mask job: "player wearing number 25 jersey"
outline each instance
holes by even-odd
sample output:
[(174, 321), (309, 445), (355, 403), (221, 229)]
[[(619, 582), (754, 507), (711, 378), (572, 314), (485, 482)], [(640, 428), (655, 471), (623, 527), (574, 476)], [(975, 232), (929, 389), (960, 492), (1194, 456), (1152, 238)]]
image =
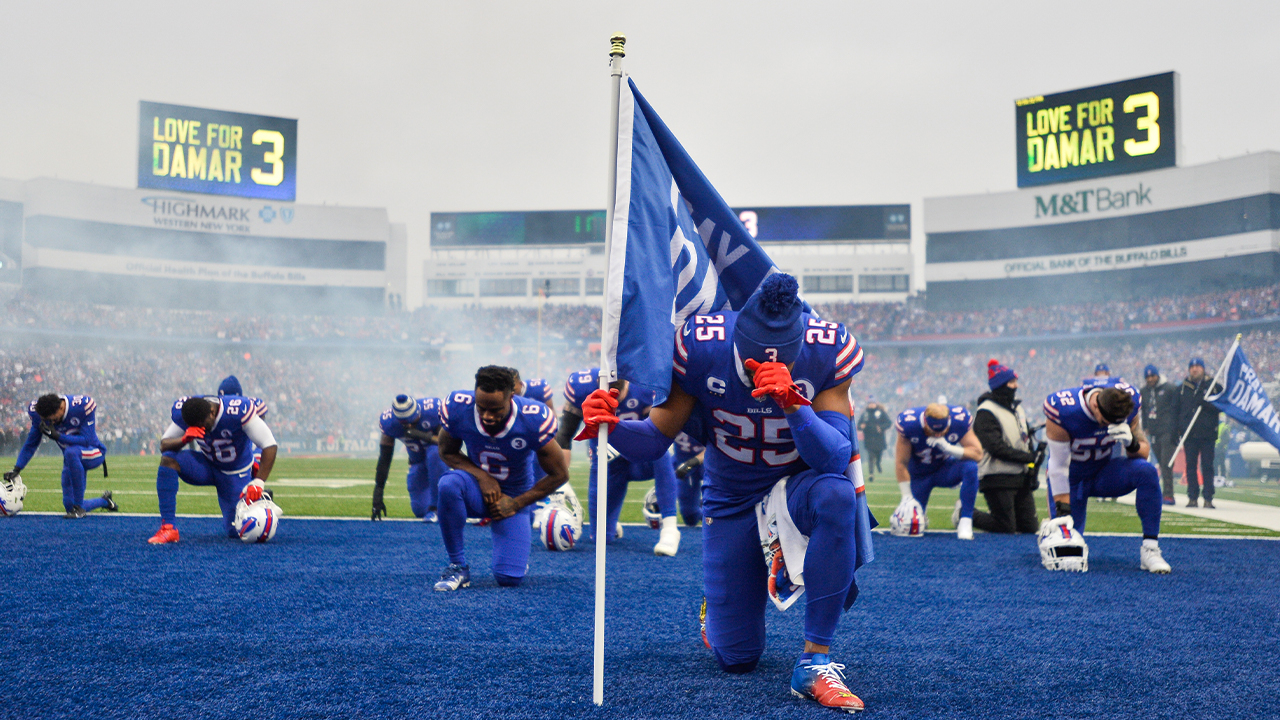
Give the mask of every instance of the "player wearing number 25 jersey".
[[(254, 479), (253, 472), (255, 446), (262, 451), (258, 479), (266, 482), (274, 463), (277, 442), (262, 417), (266, 412), (265, 404), (261, 399), (230, 395), (219, 396), (179, 398), (171, 408), (171, 423), (161, 438), (162, 459), (157, 474), (157, 492), (162, 523), (161, 529), (148, 541), (155, 545), (176, 542), (179, 538), (175, 523), (179, 479), (191, 485), (215, 486), (228, 537), (238, 537), (233, 522), (236, 506), (242, 490)], [(190, 443), (195, 443), (195, 450), (182, 449)]]
[(739, 311), (692, 317), (677, 331), (671, 395), (643, 421), (621, 421), (609, 414), (609, 397), (599, 390), (583, 404), (587, 424), (615, 424), (609, 442), (631, 459), (648, 459), (662, 454), (695, 413), (704, 411), (708, 430), (703, 491), (703, 577), (705, 596), (705, 640), (723, 670), (736, 674), (754, 670), (765, 647), (765, 616), (771, 572), (762, 560), (757, 505), (766, 497), (784, 499), (785, 513), (777, 509), (779, 535), (785, 519), (806, 544), (784, 545), (790, 579), (801, 577), (805, 593), (804, 650), (793, 669), (791, 693), (848, 711), (862, 710), (862, 703), (841, 682), (843, 667), (828, 656), (843, 609), (850, 607), (858, 594), (854, 574), (859, 563), (870, 558), (870, 519), (862, 490), (846, 473), (856, 452), (848, 393), (850, 379), (863, 367), (862, 349), (844, 327), (803, 313), (795, 278), (781, 273), (769, 275)]
[[(526, 575), (531, 543), (531, 506), (568, 481), (568, 469), (564, 454), (556, 442), (557, 421), (549, 407), (540, 402), (515, 395), (515, 374), (508, 368), (487, 365), (476, 373), (476, 391), (455, 391), (448, 396), (441, 411), (440, 456), (451, 469), (441, 476), (438, 491), (438, 516), (449, 563), (434, 588), (438, 591), (453, 591), (470, 584), (470, 571), (465, 551), (464, 534), (467, 518), (490, 518), (493, 535), (493, 572), (498, 585), (518, 586)], [(535, 484), (528, 459), (534, 453), (546, 475)]]
[(1170, 569), (1159, 548), (1158, 538), (1162, 507), (1162, 495), (1157, 468), (1147, 461), (1149, 446), (1138, 419), (1142, 400), (1136, 389), (1121, 380), (1112, 379), (1103, 383), (1066, 389), (1049, 395), (1043, 406), (1047, 421), (1045, 430), (1048, 443), (1048, 476), (1051, 498), (1049, 523), (1064, 524), (1068, 519), (1076, 532), (1084, 532), (1087, 515), (1087, 502), (1090, 497), (1119, 497), (1135, 491), (1135, 508), (1140, 519), (1144, 538), (1140, 552), (1140, 568), (1155, 573), (1168, 573)]

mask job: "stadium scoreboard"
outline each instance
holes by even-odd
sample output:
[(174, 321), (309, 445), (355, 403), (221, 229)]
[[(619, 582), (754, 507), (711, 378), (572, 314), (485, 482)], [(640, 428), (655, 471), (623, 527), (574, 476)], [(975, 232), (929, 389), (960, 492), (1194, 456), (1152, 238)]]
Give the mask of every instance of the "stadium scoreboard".
[[(572, 211), (484, 212), (432, 213), (431, 243), (433, 247), (556, 245), (604, 243), (606, 215), (604, 210), (578, 210)], [(910, 206), (906, 204), (885, 205), (739, 208), (735, 211), (747, 230), (761, 242), (903, 240), (910, 240)]]
[(1170, 72), (1161, 74), (1015, 101), (1018, 187), (1028, 187), (1145, 171), (1175, 166), (1177, 159), (1177, 73)]
[(571, 211), (481, 212), (446, 213), (431, 213), (431, 243), (433, 247), (456, 246), (534, 245), (604, 243), (606, 214), (603, 210)]
[(296, 158), (297, 120), (141, 101), (138, 146), (138, 187), (207, 194), (235, 196), (293, 202), (296, 196)]
[(906, 204), (890, 205), (816, 206), (740, 208), (735, 210), (744, 226), (759, 242), (811, 241), (844, 241), (909, 240), (911, 236), (910, 225), (910, 206)]

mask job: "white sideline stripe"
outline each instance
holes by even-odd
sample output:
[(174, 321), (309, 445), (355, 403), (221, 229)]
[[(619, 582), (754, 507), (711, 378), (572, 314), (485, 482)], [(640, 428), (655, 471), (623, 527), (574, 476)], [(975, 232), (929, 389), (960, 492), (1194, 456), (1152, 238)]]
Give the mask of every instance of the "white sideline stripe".
[[(373, 522), (366, 516), (289, 516), (286, 511), (283, 518), (292, 521), (296, 520), (339, 521), (354, 521)], [(93, 511), (89, 516), (148, 518), (158, 518), (160, 513), (136, 513), (116, 512), (112, 513)], [(66, 512), (24, 511), (19, 515), (63, 517)], [(436, 523), (427, 523), (419, 518), (391, 518), (387, 517), (377, 522), (414, 522), (433, 525)], [(222, 515), (177, 513), (174, 517), (183, 518), (221, 518)], [(647, 522), (625, 522), (620, 524), (626, 527), (639, 527), (648, 528)], [(700, 526), (694, 528), (682, 526), (681, 530), (689, 530), (700, 529)], [(590, 525), (590, 522), (584, 522), (583, 525)]]
[[(1234, 540), (1263, 540), (1280, 542), (1280, 536), (1221, 535), (1189, 534), (1177, 534), (1161, 533), (1160, 538)], [(1141, 538), (1143, 533), (1093, 532), (1084, 532), (1085, 537), (1118, 537)], [(923, 531), (932, 534), (954, 534), (956, 529), (932, 529)], [(880, 526), (870, 532), (880, 535), (889, 536), (888, 526)], [(975, 537), (980, 537), (990, 533), (975, 529)], [(1027, 537), (1029, 542), (1034, 543), (1034, 533), (1024, 533)]]
[[(1162, 533), (1160, 538), (1170, 538), (1196, 540), (1259, 540), (1280, 542), (1280, 537), (1270, 536), (1254, 536), (1175, 534)], [(301, 520), (319, 521), (372, 522), (368, 517), (338, 516), (289, 516), (286, 511), (284, 518), (290, 521)], [(159, 513), (107, 513), (94, 511), (91, 516), (159, 518)], [(1141, 538), (1141, 533), (1085, 532), (1086, 537), (1118, 537)], [(64, 512), (31, 512), (23, 511), (20, 515), (47, 516), (63, 517)], [(429, 524), (418, 518), (384, 518), (381, 522), (412, 522)], [(204, 514), (180, 514), (175, 517), (184, 518), (220, 518), (220, 515)], [(647, 522), (625, 522), (620, 524), (626, 527), (638, 527), (648, 529)], [(924, 531), (933, 534), (955, 534), (955, 529), (936, 529)], [(881, 527), (870, 531), (878, 535), (889, 536), (888, 527)], [(681, 531), (701, 530), (701, 526), (695, 527), (680, 526)], [(976, 531), (975, 536), (981, 536), (988, 534), (982, 531)], [(1026, 534), (1028, 538), (1032, 538), (1032, 534)], [(584, 525), (592, 524), (584, 521)]]
[[(1215, 509), (1195, 508), (1184, 507), (1185, 495), (1178, 498), (1174, 505), (1163, 506), (1163, 512), (1171, 512), (1203, 519), (1217, 520), (1223, 522), (1266, 529), (1280, 532), (1280, 507), (1215, 498)], [(1133, 505), (1136, 497), (1135, 493), (1120, 498), (1117, 503), (1129, 505)]]

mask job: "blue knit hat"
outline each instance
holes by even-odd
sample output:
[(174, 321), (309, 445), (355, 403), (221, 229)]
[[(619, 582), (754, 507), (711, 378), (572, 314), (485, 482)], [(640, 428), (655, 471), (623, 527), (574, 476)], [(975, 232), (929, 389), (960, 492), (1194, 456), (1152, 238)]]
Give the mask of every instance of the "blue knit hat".
[(1203, 358), (1199, 357), (1194, 357), (1190, 360), (1189, 367), (1195, 366), (1206, 367)]
[(1095, 366), (1095, 373), (1100, 372), (1104, 372), (1111, 373), (1108, 365), (1104, 363), (1100, 363)]
[(988, 361), (989, 389), (994, 390), (1017, 378), (1016, 374), (1011, 368), (1001, 365), (995, 358)]
[(777, 273), (768, 276), (740, 310), (733, 332), (733, 342), (742, 361), (753, 359), (759, 362), (776, 361), (788, 364), (794, 361), (798, 355), (804, 335), (801, 317), (802, 303), (798, 297), (798, 282), (789, 274)]
[(1144, 369), (1144, 377), (1159, 376), (1159, 372), (1157, 368), (1154, 364), (1148, 364)]
[(221, 382), (218, 389), (218, 396), (230, 395), (239, 396), (243, 395), (241, 384), (236, 376), (230, 375)]
[(421, 412), (417, 402), (407, 395), (402, 394), (396, 396), (392, 409), (393, 416), (399, 421), (404, 422), (417, 422), (421, 416)]

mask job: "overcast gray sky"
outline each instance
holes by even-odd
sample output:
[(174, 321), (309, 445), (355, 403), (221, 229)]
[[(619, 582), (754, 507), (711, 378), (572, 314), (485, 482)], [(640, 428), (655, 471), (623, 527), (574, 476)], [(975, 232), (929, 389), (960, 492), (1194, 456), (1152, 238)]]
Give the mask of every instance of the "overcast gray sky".
[(388, 207), (392, 221), (408, 223), (411, 243), (426, 241), (431, 211), (604, 207), (608, 107), (607, 38), (615, 30), (629, 35), (626, 69), (726, 199), (737, 206), (911, 202), (918, 240), (922, 197), (1014, 189), (1013, 99), (1172, 70), (1181, 72), (1182, 165), (1280, 147), (1280, 3), (1274, 2), (793, 2), (522, 2), (143, 2), (136, 0), (67, 3), (8, 1), (0, 31), (0, 176), (21, 179), (48, 176), (133, 188), (139, 99), (298, 118), (298, 202)]

